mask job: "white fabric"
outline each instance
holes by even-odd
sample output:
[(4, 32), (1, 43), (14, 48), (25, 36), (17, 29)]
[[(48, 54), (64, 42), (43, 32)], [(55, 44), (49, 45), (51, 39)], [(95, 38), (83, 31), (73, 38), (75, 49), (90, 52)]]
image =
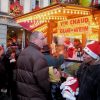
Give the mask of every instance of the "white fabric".
[(68, 91), (62, 91), (62, 93), (61, 93), (64, 99), (65, 97), (66, 99), (67, 100), (76, 100), (76, 98)]
[(15, 59), (11, 59), (10, 62), (10, 63), (15, 62), (17, 61)]
[(77, 79), (73, 77), (68, 77), (66, 81), (61, 84), (60, 89), (63, 91), (61, 93), (64, 99), (65, 98), (67, 100), (76, 100), (75, 94), (76, 95), (78, 95), (79, 90), (78, 86), (77, 88), (74, 92), (74, 90), (72, 90), (71, 85), (75, 84), (77, 81)]
[(69, 91), (74, 97), (75, 93), (71, 88), (70, 86), (65, 86), (63, 89), (63, 91)]
[(72, 77), (68, 77), (66, 81), (61, 84), (60, 89), (63, 89), (65, 86), (74, 84), (74, 83), (78, 80)]

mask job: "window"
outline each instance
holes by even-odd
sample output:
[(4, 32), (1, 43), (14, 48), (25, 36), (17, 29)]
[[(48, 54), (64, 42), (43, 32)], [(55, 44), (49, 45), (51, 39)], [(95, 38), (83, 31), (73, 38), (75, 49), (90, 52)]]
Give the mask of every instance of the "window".
[(31, 0), (31, 9), (34, 9), (35, 7), (36, 0)]
[(17, 1), (20, 3), (20, 0), (8, 0), (10, 1), (10, 5), (11, 4)]
[(24, 6), (22, 5), (24, 5), (24, 0), (20, 0), (20, 5)]
[(9, 0), (10, 4), (14, 3), (14, 0)]
[(39, 0), (36, 0), (36, 4), (38, 7), (39, 3)]

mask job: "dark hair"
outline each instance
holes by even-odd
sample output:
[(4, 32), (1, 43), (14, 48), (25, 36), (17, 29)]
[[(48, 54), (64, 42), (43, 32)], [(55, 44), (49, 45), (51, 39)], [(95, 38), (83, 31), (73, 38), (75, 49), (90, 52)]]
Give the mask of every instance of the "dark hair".
[(48, 45), (44, 45), (42, 51), (42, 52), (46, 53), (50, 53), (50, 47)]

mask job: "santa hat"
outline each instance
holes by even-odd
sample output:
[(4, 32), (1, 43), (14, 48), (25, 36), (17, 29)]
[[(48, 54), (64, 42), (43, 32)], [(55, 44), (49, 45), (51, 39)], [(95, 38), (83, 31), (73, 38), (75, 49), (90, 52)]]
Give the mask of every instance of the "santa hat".
[(64, 46), (70, 48), (74, 48), (73, 44), (70, 42), (64, 42)]
[(96, 59), (100, 58), (100, 42), (96, 41), (92, 41), (91, 43), (87, 44), (85, 48), (84, 49), (85, 52), (89, 55), (95, 59)]

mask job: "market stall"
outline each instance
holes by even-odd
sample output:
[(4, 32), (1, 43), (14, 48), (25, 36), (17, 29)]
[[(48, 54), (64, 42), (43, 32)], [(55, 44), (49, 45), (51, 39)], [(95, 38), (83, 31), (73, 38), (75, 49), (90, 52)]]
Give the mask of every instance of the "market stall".
[[(40, 9), (37, 10), (23, 15), (15, 18), (16, 22), (20, 24), (22, 26), (27, 30), (32, 31), (38, 30), (43, 32), (47, 37), (47, 41), (50, 45), (52, 42), (53, 36), (60, 37), (78, 38), (81, 39), (83, 46), (84, 46), (88, 39), (89, 40), (93, 40), (93, 39), (97, 40), (99, 39), (98, 32), (98, 25), (96, 24), (95, 23), (94, 19), (92, 15), (92, 8), (82, 7), (78, 5), (60, 4), (55, 4), (51, 6), (50, 6)], [(71, 24), (70, 22), (70, 26), (66, 23), (71, 21), (72, 19), (74, 24)], [(78, 25), (80, 25), (82, 26), (77, 28), (79, 29), (76, 29), (74, 28)], [(68, 31), (68, 27), (70, 27), (73, 26), (73, 29), (69, 30)], [(61, 29), (59, 29), (63, 27), (65, 28), (65, 30)], [(62, 26), (60, 27), (59, 28), (59, 23)], [(75, 21), (76, 19), (76, 23)], [(63, 21), (63, 25), (62, 23)]]

